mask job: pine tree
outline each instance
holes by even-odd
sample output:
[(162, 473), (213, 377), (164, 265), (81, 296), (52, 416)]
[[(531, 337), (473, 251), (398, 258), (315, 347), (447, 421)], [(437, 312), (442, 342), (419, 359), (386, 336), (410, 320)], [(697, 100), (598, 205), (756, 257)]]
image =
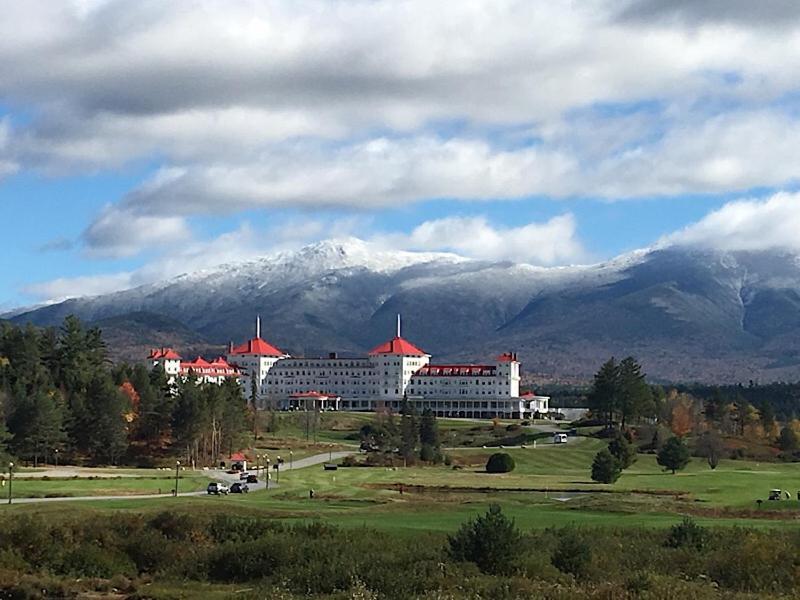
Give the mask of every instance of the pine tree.
[(635, 359), (629, 356), (624, 359), (619, 363), (617, 385), (618, 389), (617, 396), (619, 400), (619, 408), (621, 416), (621, 426), (624, 430), (626, 422), (642, 416), (652, 414), (654, 410), (653, 396), (651, 389), (646, 382), (645, 376), (641, 371), (641, 367)]
[(429, 461), (434, 460), (440, 449), (438, 426), (435, 415), (430, 408), (426, 408), (423, 412), (420, 421), (420, 431), (419, 435), (421, 448), (420, 453), (421, 460)]
[(589, 406), (594, 413), (604, 415), (608, 426), (613, 423), (614, 414), (619, 408), (619, 366), (613, 357), (604, 363), (595, 375), (592, 389), (588, 397)]
[(62, 445), (65, 436), (63, 427), (64, 417), (63, 410), (60, 399), (56, 391), (37, 390), (32, 394), (24, 393), (21, 388), (14, 401), (13, 410), (8, 422), (9, 433), (13, 434), (12, 447), (14, 454), (23, 459), (31, 460), (35, 466), (51, 452)]
[(690, 452), (681, 439), (677, 437), (670, 437), (657, 454), (657, 463), (662, 466), (671, 470), (674, 475), (677, 470), (682, 470), (690, 461)]
[(486, 513), (462, 525), (456, 533), (448, 538), (448, 554), (453, 560), (474, 562), (481, 571), (490, 574), (509, 574), (515, 569), (522, 536), (512, 520), (505, 516), (499, 506), (491, 505)]
[(116, 385), (108, 372), (101, 371), (92, 378), (89, 384), (86, 400), (87, 408), (92, 417), (87, 426), (87, 436), (88, 440), (87, 449), (93, 462), (116, 464), (125, 453), (128, 446), (128, 426), (124, 416), (130, 409), (127, 398)]
[(400, 453), (407, 462), (414, 459), (419, 438), (419, 432), (416, 413), (413, 407), (409, 405), (405, 399), (402, 405), (401, 412), (400, 441)]
[(636, 447), (627, 440), (624, 435), (619, 434), (609, 443), (608, 448), (609, 452), (618, 460), (622, 470), (626, 469), (632, 465), (637, 459), (637, 452)]
[(591, 470), (591, 478), (595, 481), (608, 484), (613, 483), (620, 477), (622, 470), (620, 463), (606, 448), (597, 453), (594, 459)]

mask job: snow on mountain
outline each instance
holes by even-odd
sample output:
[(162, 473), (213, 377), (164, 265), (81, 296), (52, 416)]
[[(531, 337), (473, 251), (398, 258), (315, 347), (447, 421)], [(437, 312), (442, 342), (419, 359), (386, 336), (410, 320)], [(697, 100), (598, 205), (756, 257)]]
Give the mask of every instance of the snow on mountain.
[[(20, 313), (11, 320), (56, 326), (71, 312), (90, 322), (101, 320), (110, 328), (136, 327), (138, 348), (114, 347), (115, 356), (134, 359), (148, 336), (162, 340), (158, 316), (197, 334), (197, 339), (220, 345), (250, 337), (255, 314), (262, 315), (264, 336), (279, 347), (296, 354), (314, 355), (333, 350), (345, 353), (361, 353), (393, 334), (396, 313), (404, 314), (404, 335), (440, 359), (484, 360), (503, 350), (518, 350), (528, 374), (540, 378), (586, 378), (609, 356), (637, 355), (651, 375), (674, 380), (722, 380), (733, 381), (800, 377), (800, 266), (795, 254), (776, 252), (724, 252), (688, 247), (659, 247), (633, 252), (600, 264), (552, 268), (468, 259), (451, 254), (390, 251), (353, 238), (321, 242), (293, 251), (190, 273), (162, 282), (102, 296), (74, 299)], [(116, 330), (113, 340), (128, 340), (132, 337)]]

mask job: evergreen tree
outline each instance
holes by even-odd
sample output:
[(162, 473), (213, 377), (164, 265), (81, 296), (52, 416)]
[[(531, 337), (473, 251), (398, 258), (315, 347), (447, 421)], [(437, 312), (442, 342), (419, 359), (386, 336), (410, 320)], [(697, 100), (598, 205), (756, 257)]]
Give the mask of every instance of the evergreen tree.
[(690, 461), (690, 451), (679, 437), (670, 437), (657, 454), (657, 463), (662, 466), (671, 470), (674, 475), (677, 470), (682, 470)]
[(641, 367), (635, 359), (629, 356), (622, 360), (619, 364), (617, 374), (617, 397), (619, 401), (619, 409), (621, 416), (621, 425), (624, 430), (627, 421), (646, 415), (654, 414), (654, 406), (652, 390), (645, 380), (645, 376), (641, 371)]
[(589, 406), (594, 413), (604, 416), (608, 427), (613, 423), (614, 414), (619, 408), (619, 366), (613, 357), (604, 363), (594, 377), (593, 385), (588, 397)]
[(778, 440), (778, 447), (785, 452), (792, 452), (798, 449), (798, 436), (791, 427), (785, 426), (781, 431)]
[(199, 443), (203, 432), (205, 417), (205, 409), (200, 388), (194, 375), (190, 374), (185, 381), (178, 382), (177, 389), (177, 395), (175, 408), (173, 413), (172, 428), (175, 444), (186, 452), (187, 462), (197, 461), (199, 457)]
[(419, 436), (421, 448), (420, 453), (421, 460), (429, 461), (434, 460), (439, 453), (440, 445), (439, 439), (438, 426), (435, 415), (430, 408), (426, 408), (423, 412), (420, 421), (420, 429)]
[(608, 450), (619, 462), (622, 469), (626, 469), (632, 465), (637, 459), (637, 452), (636, 447), (627, 440), (625, 436), (621, 434), (617, 434), (613, 440), (609, 443)]
[[(13, 434), (12, 447), (14, 454), (21, 458), (32, 461), (35, 466), (56, 448), (60, 447), (64, 440), (64, 432), (63, 428), (64, 416), (61, 403), (56, 391), (37, 390), (30, 394), (24, 392), (17, 395), (14, 402), (13, 411), (9, 418), (8, 425), (9, 432)], [(22, 392), (21, 386), (17, 391)]]
[(92, 378), (87, 391), (86, 404), (92, 418), (87, 425), (87, 436), (88, 440), (87, 449), (93, 462), (107, 464), (117, 464), (127, 450), (128, 444), (128, 427), (124, 415), (131, 410), (127, 398), (115, 384), (109, 372), (100, 371)]
[(485, 514), (463, 524), (457, 532), (448, 538), (448, 554), (453, 560), (474, 562), (484, 572), (490, 574), (508, 574), (514, 571), (522, 537), (512, 520), (505, 516), (499, 506), (491, 505)]
[[(224, 449), (229, 455), (245, 445), (247, 437), (247, 406), (239, 384), (232, 379), (228, 379), (221, 386), (222, 397), (224, 401), (221, 419), (221, 427)], [(270, 411), (273, 416), (274, 411)]]
[(400, 440), (400, 453), (406, 461), (413, 460), (419, 440), (419, 429), (417, 423), (417, 419), (416, 412), (412, 406), (411, 407), (405, 399), (402, 405), (401, 413)]
[(594, 459), (591, 470), (591, 476), (592, 480), (600, 483), (604, 483), (608, 484), (613, 483), (620, 477), (622, 470), (620, 463), (606, 448), (597, 453)]

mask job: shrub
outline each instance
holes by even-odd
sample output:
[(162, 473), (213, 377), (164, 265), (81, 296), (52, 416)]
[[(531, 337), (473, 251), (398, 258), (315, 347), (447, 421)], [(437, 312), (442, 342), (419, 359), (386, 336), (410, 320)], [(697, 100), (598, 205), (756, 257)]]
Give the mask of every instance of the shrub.
[(551, 558), (552, 564), (561, 572), (570, 574), (579, 579), (584, 577), (588, 574), (589, 566), (591, 562), (591, 550), (588, 544), (576, 533), (571, 531), (564, 531), (560, 537), (556, 548)]
[(672, 526), (666, 540), (666, 546), (674, 548), (682, 548), (686, 547), (701, 550), (707, 544), (708, 538), (707, 531), (702, 527), (698, 525), (689, 517), (684, 517), (681, 523)]
[(491, 505), (485, 514), (463, 524), (456, 534), (448, 537), (448, 556), (457, 561), (467, 561), (475, 563), (483, 572), (491, 574), (508, 574), (514, 570), (521, 537), (513, 521), (505, 516), (499, 506)]
[(609, 444), (608, 448), (610, 453), (619, 461), (620, 465), (623, 470), (631, 466), (637, 459), (636, 452), (637, 454), (636, 447), (629, 442), (624, 435), (618, 434)]
[(778, 447), (785, 452), (791, 452), (798, 449), (798, 439), (797, 435), (790, 427), (786, 426), (781, 431), (778, 440)]
[(507, 473), (513, 471), (515, 467), (515, 463), (512, 457), (507, 453), (495, 453), (490, 456), (486, 464), (486, 471), (489, 473)]
[(592, 465), (591, 474), (591, 479), (597, 482), (609, 484), (617, 481), (621, 474), (622, 468), (620, 462), (610, 453), (608, 449), (602, 449), (595, 457)]

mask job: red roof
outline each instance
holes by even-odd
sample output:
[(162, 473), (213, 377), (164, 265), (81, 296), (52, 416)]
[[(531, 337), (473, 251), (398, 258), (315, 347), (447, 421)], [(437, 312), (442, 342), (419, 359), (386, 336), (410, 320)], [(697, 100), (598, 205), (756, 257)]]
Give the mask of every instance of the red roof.
[(413, 356), (424, 356), (426, 353), (401, 337), (397, 336), (393, 338), (393, 339), (378, 346), (369, 352), (370, 355), (383, 354)]
[(244, 454), (240, 453), (235, 453), (230, 455), (230, 460), (238, 461), (242, 461), (246, 460), (246, 456)]
[(506, 352), (497, 357), (498, 362), (508, 362), (517, 361), (517, 357), (516, 353), (510, 352)]
[(243, 355), (248, 354), (266, 356), (286, 356), (282, 351), (260, 338), (254, 338), (233, 348), (230, 353), (232, 355)]
[(179, 360), (182, 358), (171, 348), (164, 347), (160, 348), (151, 349), (150, 355), (147, 357), (150, 359), (156, 360), (160, 359)]
[(415, 376), (494, 376), (497, 368), (493, 365), (431, 365), (429, 364), (416, 371)]
[(290, 394), (290, 398), (311, 398), (326, 399), (332, 396), (316, 391), (309, 391), (307, 392), (299, 392)]
[(200, 367), (207, 367), (211, 366), (209, 362), (205, 360), (202, 356), (197, 356), (194, 361), (183, 361), (181, 366)]

